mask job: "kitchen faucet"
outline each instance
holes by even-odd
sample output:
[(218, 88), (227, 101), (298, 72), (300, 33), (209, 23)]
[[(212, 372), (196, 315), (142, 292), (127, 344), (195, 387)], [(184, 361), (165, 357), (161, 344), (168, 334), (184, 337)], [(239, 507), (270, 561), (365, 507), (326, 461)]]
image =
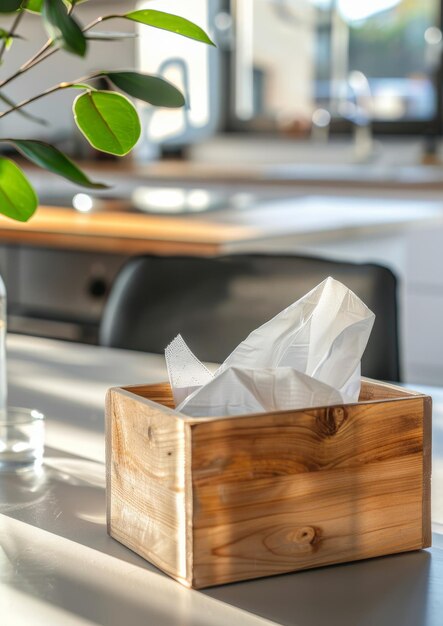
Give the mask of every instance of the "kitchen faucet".
[(354, 147), (354, 157), (359, 162), (368, 160), (372, 155), (374, 146), (372, 130), (372, 126), (371, 103), (372, 95), (368, 79), (363, 72), (354, 70), (349, 73), (347, 81), (347, 85), (353, 94), (353, 101), (346, 98), (342, 104), (343, 110), (341, 111), (339, 106), (339, 113), (344, 119), (349, 119), (352, 124), (353, 129)]
[(330, 4), (329, 18), (330, 28), (330, 41), (329, 50), (330, 66), (329, 79), (330, 83), (329, 96), (329, 106), (325, 109), (316, 109), (312, 116), (312, 131), (314, 137), (329, 138), (331, 123), (334, 117), (347, 120), (351, 123), (353, 132), (353, 147), (354, 157), (357, 162), (365, 162), (372, 156), (374, 147), (372, 132), (372, 116), (371, 105), (372, 95), (370, 85), (367, 77), (362, 71), (354, 70), (349, 71), (349, 26), (340, 14), (337, 1), (333, 0)]
[[(371, 100), (372, 96), (368, 79), (362, 71), (351, 71), (348, 75), (346, 80), (341, 86), (340, 90), (341, 94), (330, 100), (330, 105), (328, 109), (318, 108), (312, 113), (312, 137), (324, 141), (329, 140), (331, 123), (335, 116), (349, 121), (352, 125), (353, 137), (353, 147), (354, 157), (357, 162), (365, 162), (373, 156), (374, 144), (372, 131)], [(353, 94), (351, 99), (349, 93)]]

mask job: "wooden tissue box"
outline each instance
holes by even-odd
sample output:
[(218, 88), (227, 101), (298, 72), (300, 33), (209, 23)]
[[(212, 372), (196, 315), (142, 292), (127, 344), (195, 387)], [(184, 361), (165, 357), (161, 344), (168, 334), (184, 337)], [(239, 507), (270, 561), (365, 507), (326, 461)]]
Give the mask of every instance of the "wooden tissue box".
[(278, 412), (234, 417), (192, 418), (176, 413), (169, 384), (115, 388), (108, 391), (106, 415), (107, 443), (107, 522), (110, 535), (185, 585), (197, 588), (430, 547), (431, 397), (394, 386), (364, 379), (359, 403), (322, 408)]

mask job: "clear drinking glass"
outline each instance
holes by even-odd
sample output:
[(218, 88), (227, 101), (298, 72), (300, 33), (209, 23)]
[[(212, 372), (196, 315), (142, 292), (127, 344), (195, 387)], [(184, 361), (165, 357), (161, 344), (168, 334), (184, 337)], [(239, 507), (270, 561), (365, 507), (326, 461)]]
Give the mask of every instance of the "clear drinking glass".
[(37, 466), (41, 464), (43, 459), (44, 445), (44, 415), (37, 410), (33, 409), (14, 407), (8, 407), (7, 410), (0, 413), (0, 471), (8, 471), (27, 467), (28, 466)]
[(8, 407), (7, 400), (6, 336), (7, 308), (7, 301), (5, 285), (0, 275), (0, 471), (6, 471), (35, 466), (42, 464), (44, 445), (44, 415), (37, 410), (15, 407)]

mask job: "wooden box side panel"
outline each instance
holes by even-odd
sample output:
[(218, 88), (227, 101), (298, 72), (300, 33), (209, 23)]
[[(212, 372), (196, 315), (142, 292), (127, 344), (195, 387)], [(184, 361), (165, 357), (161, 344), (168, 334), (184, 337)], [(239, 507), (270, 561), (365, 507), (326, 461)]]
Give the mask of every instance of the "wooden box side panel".
[(175, 409), (175, 404), (172, 391), (169, 382), (162, 382), (162, 383), (143, 385), (130, 386), (122, 388), (122, 389), (130, 392), (156, 403), (167, 407), (171, 409)]
[(431, 485), (432, 463), (432, 398), (428, 396), (423, 398), (423, 488), (423, 508), (422, 512), (423, 530), (423, 548), (430, 547), (432, 542), (431, 507)]
[(191, 520), (189, 508), (192, 503), (186, 463), (187, 432), (183, 421), (160, 407), (138, 398), (125, 390), (112, 389), (108, 392), (106, 411), (107, 449), (107, 521), (109, 534), (172, 576), (186, 583), (191, 569), (192, 551), (190, 526)]
[[(361, 385), (361, 389), (359, 401), (363, 402), (395, 399), (420, 395), (416, 392), (390, 383), (385, 383), (367, 378), (362, 378)], [(174, 398), (169, 382), (163, 382), (146, 385), (132, 385), (128, 387), (123, 387), (122, 389), (167, 407), (171, 409), (175, 408)], [(200, 421), (207, 418), (197, 418)]]
[[(389, 399), (397, 399), (405, 397), (414, 397), (422, 394), (388, 383), (362, 378), (361, 385), (361, 389), (359, 401), (363, 402), (372, 401), (381, 401)], [(168, 382), (154, 384), (131, 386), (122, 388), (139, 396), (172, 409), (176, 408), (171, 388)], [(212, 418), (197, 418), (198, 422), (204, 419), (214, 419)], [(190, 421), (195, 419), (182, 416)], [(232, 417), (227, 418), (232, 420)]]
[(423, 396), (370, 404), (352, 405), (194, 424), (192, 430), (193, 532), (194, 555), (193, 566), (193, 587), (201, 587), (421, 548), (425, 541), (423, 513), (426, 507), (426, 482), (423, 450), (426, 446), (423, 415), (424, 400)]
[(368, 401), (381, 401), (391, 399), (399, 399), (405, 397), (412, 397), (423, 396), (423, 394), (391, 383), (388, 383), (362, 377), (361, 382), (361, 387), (359, 399), (359, 402)]

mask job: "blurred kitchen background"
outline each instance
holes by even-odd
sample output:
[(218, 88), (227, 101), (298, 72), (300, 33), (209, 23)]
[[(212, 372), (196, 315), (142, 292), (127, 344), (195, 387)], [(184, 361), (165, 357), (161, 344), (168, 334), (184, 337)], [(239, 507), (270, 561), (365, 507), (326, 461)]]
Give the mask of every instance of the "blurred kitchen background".
[[(142, 253), (210, 255), (250, 251), (304, 254), (354, 261), (370, 261), (389, 266), (398, 277), (403, 380), (441, 385), (443, 380), (443, 286), (442, 11), (442, 0), (175, 0), (144, 2), (94, 0), (75, 9), (80, 20), (86, 24), (103, 11), (121, 12), (145, 5), (185, 16), (205, 28), (217, 43), (217, 49), (124, 20), (112, 22), (111, 29), (133, 33), (131, 37), (110, 43), (92, 42), (86, 60), (60, 53), (12, 84), (8, 94), (16, 101), (61, 81), (72, 79), (98, 69), (138, 69), (163, 76), (182, 89), (189, 105), (184, 110), (166, 110), (138, 104), (143, 122), (143, 135), (134, 153), (120, 161), (96, 153), (75, 128), (71, 111), (73, 93), (62, 92), (34, 104), (28, 110), (51, 121), (50, 127), (38, 127), (15, 114), (0, 122), (2, 136), (48, 139), (77, 159), (95, 178), (113, 185), (110, 190), (91, 193), (23, 163), (39, 194), (42, 207), (29, 224), (21, 225), (0, 219), (0, 270), (8, 287), (10, 331), (93, 343), (97, 341), (101, 315), (114, 278), (129, 256)], [(1, 73), (25, 61), (46, 40), (37, 17), (29, 15), (23, 23), (24, 40), (14, 44), (14, 55), (7, 56)]]

